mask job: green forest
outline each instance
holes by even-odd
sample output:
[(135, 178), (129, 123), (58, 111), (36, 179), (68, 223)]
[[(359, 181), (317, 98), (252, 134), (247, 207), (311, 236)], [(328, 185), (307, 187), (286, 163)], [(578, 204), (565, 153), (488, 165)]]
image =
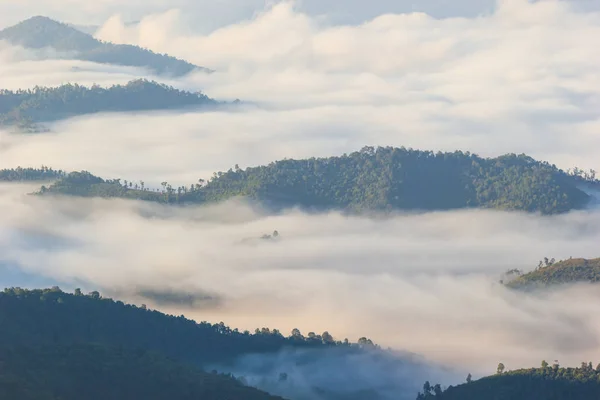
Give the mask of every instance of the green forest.
[[(36, 16), (0, 31), (0, 40), (4, 40), (12, 44), (32, 49), (51, 48), (69, 55), (73, 58), (97, 63), (146, 68), (154, 73), (175, 76), (181, 76), (196, 71), (211, 72), (209, 69), (197, 66), (183, 60), (164, 54), (159, 54), (150, 50), (131, 45), (109, 43), (98, 40), (86, 33), (80, 31), (66, 24), (58, 22), (44, 16)], [(74, 52), (76, 56), (71, 56)]]
[(13, 169), (0, 169), (0, 182), (25, 182), (29, 181), (33, 182), (57, 180), (65, 177), (66, 173), (61, 170), (56, 170), (43, 166), (40, 168), (20, 168), (20, 167)]
[(183, 363), (140, 348), (135, 349), (78, 343), (64, 346), (58, 345), (31, 347), (8, 347), (4, 346), (0, 348), (0, 398), (5, 399), (34, 400), (103, 400), (107, 399), (116, 400), (144, 399), (153, 400), (175, 399), (182, 400), (273, 400), (282, 399), (243, 385), (232, 376), (206, 372), (195, 366)]
[(17, 125), (25, 127), (38, 122), (51, 121), (74, 116), (103, 112), (117, 112), (178, 109), (188, 107), (218, 105), (216, 101), (201, 93), (194, 93), (182, 91), (166, 85), (143, 79), (136, 79), (124, 85), (116, 85), (106, 88), (98, 86), (87, 87), (76, 84), (66, 84), (55, 88), (37, 87), (33, 89), (12, 91), (8, 90), (0, 90), (0, 125)]
[(468, 375), (466, 383), (443, 390), (439, 384), (431, 385), (428, 381), (424, 384), (422, 392), (418, 394), (416, 400), (533, 400), (583, 400), (600, 398), (600, 363), (595, 369), (591, 362), (583, 362), (580, 368), (561, 368), (557, 363), (551, 366), (543, 360), (541, 368), (523, 369), (505, 372), (503, 364), (499, 364), (497, 374), (474, 381)]
[(544, 258), (533, 271), (524, 274), (519, 270), (513, 280), (506, 282), (506, 286), (515, 289), (530, 289), (543, 288), (555, 285), (578, 283), (595, 283), (600, 282), (600, 258), (593, 259), (573, 258), (556, 262), (552, 259)]
[(54, 194), (90, 197), (113, 197), (144, 200), (173, 204), (201, 204), (220, 201), (236, 197), (243, 197), (275, 208), (298, 207), (314, 210), (338, 209), (353, 212), (407, 210), (446, 210), (468, 208), (481, 208), (505, 210), (516, 210), (546, 214), (557, 214), (586, 207), (591, 198), (579, 188), (583, 185), (600, 186), (594, 172), (565, 172), (546, 162), (537, 161), (525, 155), (510, 154), (495, 158), (483, 158), (471, 153), (458, 151), (447, 153), (388, 147), (366, 147), (359, 151), (337, 157), (296, 160), (287, 159), (262, 166), (242, 169), (237, 166), (225, 172), (217, 172), (208, 180), (201, 179), (189, 185), (174, 187), (164, 181), (160, 189), (150, 189), (141, 181), (122, 181), (118, 179), (104, 180), (85, 171), (71, 173), (48, 187), (44, 186), (39, 193), (45, 195)]
[(275, 329), (258, 328), (253, 332), (231, 329), (223, 323), (214, 324), (192, 321), (182, 316), (166, 315), (143, 305), (137, 306), (106, 298), (96, 291), (85, 294), (79, 289), (69, 294), (57, 287), (35, 290), (12, 288), (0, 292), (0, 398), (39, 399), (58, 399), (101, 398), (121, 399), (138, 398), (161, 399), (171, 398), (212, 400), (251, 399), (272, 399), (262, 392), (242, 386), (245, 378), (219, 374), (209, 368), (216, 363), (226, 366), (242, 355), (275, 353), (284, 349), (322, 349), (333, 348), (345, 351), (348, 356), (367, 350), (381, 350), (370, 340), (364, 337), (353, 343), (335, 340), (328, 332), (303, 334), (296, 328), (287, 336)]

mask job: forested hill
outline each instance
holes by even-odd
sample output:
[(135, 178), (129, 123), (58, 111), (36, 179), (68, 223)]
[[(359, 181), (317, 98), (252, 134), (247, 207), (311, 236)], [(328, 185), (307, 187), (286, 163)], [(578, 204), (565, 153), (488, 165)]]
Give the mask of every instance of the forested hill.
[(600, 258), (592, 259), (575, 258), (557, 262), (552, 261), (541, 262), (535, 270), (531, 272), (523, 274), (519, 272), (515, 278), (506, 284), (508, 287), (516, 289), (531, 289), (548, 287), (555, 285), (575, 283), (596, 283), (600, 282)]
[(164, 181), (162, 190), (149, 190), (143, 184), (117, 180), (104, 180), (85, 172), (72, 173), (49, 187), (42, 188), (41, 194), (56, 194), (95, 197), (120, 197), (168, 203), (202, 203), (219, 201), (239, 196), (258, 201), (273, 207), (286, 207), (297, 206), (310, 209), (336, 209), (354, 212), (404, 210), (445, 210), (465, 208), (486, 208), (555, 214), (585, 207), (591, 198), (581, 189), (582, 185), (599, 186), (594, 173), (571, 175), (545, 162), (539, 162), (527, 156), (512, 154), (489, 159), (458, 151), (453, 153), (437, 153), (401, 148), (365, 147), (360, 151), (338, 157), (277, 161), (265, 166), (242, 169), (236, 167), (226, 172), (215, 173), (211, 179), (175, 188)]
[(181, 400), (284, 400), (244, 385), (232, 376), (210, 373), (193, 366), (141, 349), (131, 349), (88, 344), (75, 344), (67, 346), (61, 345), (15, 347), (0, 347), (0, 399), (37, 400), (107, 400), (129, 400), (133, 399), (156, 400), (176, 399)]
[(437, 385), (425, 384), (423, 392), (418, 395), (417, 400), (539, 400), (581, 400), (600, 399), (600, 365), (594, 369), (591, 363), (582, 363), (582, 368), (561, 368), (557, 365), (538, 368), (525, 369), (501, 373), (475, 381), (448, 388), (445, 392)]
[(98, 63), (147, 68), (157, 74), (176, 76), (184, 75), (193, 71), (211, 72), (206, 68), (197, 66), (183, 60), (163, 54), (158, 54), (146, 49), (130, 45), (118, 45), (100, 41), (88, 34), (78, 30), (73, 27), (42, 16), (36, 16), (0, 31), (0, 40), (4, 40), (12, 44), (32, 49), (52, 48), (63, 54), (63, 58), (71, 58)]
[(16, 91), (0, 90), (0, 124), (13, 124), (25, 126), (33, 123), (56, 120), (69, 117), (100, 112), (116, 112), (178, 109), (186, 107), (213, 106), (219, 104), (214, 100), (201, 93), (193, 93), (179, 90), (169, 86), (152, 81), (138, 79), (123, 85), (116, 85), (106, 88), (98, 86), (87, 87), (74, 84), (67, 84), (54, 88), (38, 87), (33, 89)]
[(341, 346), (350, 349), (359, 349), (364, 345), (374, 346), (370, 340), (362, 337), (357, 344), (337, 341), (327, 332), (320, 335), (310, 333), (306, 338), (297, 330), (287, 337), (275, 329), (261, 328), (252, 333), (231, 329), (223, 324), (198, 323), (180, 316), (171, 316), (155, 311), (102, 297), (97, 291), (86, 295), (77, 290), (74, 294), (64, 292), (57, 288), (41, 290), (29, 290), (14, 288), (0, 292), (0, 348), (5, 347), (40, 345), (69, 345), (81, 343), (90, 343), (129, 348), (141, 348), (181, 360), (203, 365), (229, 362), (244, 354), (263, 353), (274, 353), (285, 347), (308, 349)]

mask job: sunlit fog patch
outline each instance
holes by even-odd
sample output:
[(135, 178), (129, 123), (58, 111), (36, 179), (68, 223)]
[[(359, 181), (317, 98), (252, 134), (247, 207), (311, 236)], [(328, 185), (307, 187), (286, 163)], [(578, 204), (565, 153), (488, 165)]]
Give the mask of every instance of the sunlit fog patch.
[[(93, 199), (41, 198), (24, 196), (23, 187), (2, 185), (0, 201), (5, 212), (0, 217), (0, 262), (19, 266), (22, 272), (58, 282), (65, 288), (81, 287), (87, 290), (97, 290), (179, 315), (183, 313), (198, 320), (225, 321), (233, 327), (252, 330), (257, 327), (273, 327), (287, 333), (296, 327), (305, 332), (331, 332), (337, 339), (368, 337), (384, 346), (413, 351), (435, 361), (483, 373), (490, 372), (500, 360), (508, 366), (534, 365), (541, 359), (559, 358), (566, 364), (590, 358), (599, 351), (600, 322), (589, 316), (599, 315), (600, 294), (594, 286), (568, 287), (541, 295), (509, 291), (498, 283), (506, 269), (531, 270), (542, 257), (595, 256), (600, 235), (600, 214), (589, 211), (551, 217), (487, 211), (462, 211), (406, 215), (400, 214), (378, 219), (344, 216), (338, 213), (308, 214), (293, 210), (275, 215), (236, 201), (209, 207), (168, 207), (131, 201)], [(260, 239), (276, 230), (279, 234), (276, 239)]]

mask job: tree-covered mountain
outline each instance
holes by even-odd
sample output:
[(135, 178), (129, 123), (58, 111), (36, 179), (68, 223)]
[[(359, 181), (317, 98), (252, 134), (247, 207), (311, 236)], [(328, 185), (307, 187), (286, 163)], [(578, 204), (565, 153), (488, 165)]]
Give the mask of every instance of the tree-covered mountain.
[(503, 372), (475, 381), (470, 382), (443, 390), (439, 385), (432, 385), (427, 382), (424, 386), (424, 390), (417, 396), (417, 400), (547, 400), (587, 400), (600, 398), (600, 365), (594, 369), (591, 363), (582, 363), (581, 368), (561, 368), (557, 365), (550, 366), (544, 362), (542, 368), (523, 369), (507, 372)]
[(5, 399), (34, 400), (103, 400), (107, 399), (118, 400), (140, 399), (157, 400), (177, 399), (184, 400), (284, 400), (244, 385), (238, 380), (231, 376), (206, 372), (197, 367), (190, 365), (141, 349), (133, 349), (87, 344), (74, 344), (69, 346), (57, 345), (50, 345), (35, 347), (0, 347), (0, 398)]
[(590, 260), (581, 258), (570, 259), (557, 262), (546, 259), (540, 262), (538, 266), (534, 271), (523, 274), (519, 272), (515, 278), (506, 283), (506, 286), (516, 289), (531, 289), (548, 287), (555, 285), (577, 283), (595, 283), (600, 282), (600, 258)]
[(87, 87), (74, 84), (67, 84), (54, 88), (37, 87), (33, 89), (13, 91), (7, 90), (0, 90), (0, 124), (10, 124), (26, 126), (40, 122), (56, 120), (69, 117), (93, 113), (179, 109), (187, 107), (214, 106), (219, 104), (214, 100), (201, 93), (193, 93), (180, 90), (157, 82), (138, 79), (123, 85), (116, 85), (106, 88), (98, 86)]
[(235, 197), (243, 197), (275, 207), (301, 207), (311, 209), (339, 209), (353, 212), (407, 210), (445, 210), (465, 208), (486, 208), (555, 214), (585, 207), (592, 199), (580, 187), (600, 185), (593, 174), (585, 178), (569, 174), (546, 162), (537, 161), (527, 156), (511, 154), (495, 158), (482, 158), (473, 154), (460, 152), (446, 153), (387, 147), (365, 147), (361, 151), (337, 157), (277, 161), (265, 166), (242, 169), (236, 167), (225, 172), (216, 172), (210, 180), (174, 188), (164, 181), (162, 190), (150, 190), (142, 183), (102, 179), (85, 172), (74, 172), (49, 187), (42, 188), (41, 193), (98, 197), (118, 197), (179, 204), (184, 203), (200, 204), (224, 200)]
[[(173, 316), (102, 297), (97, 291), (84, 295), (78, 290), (73, 294), (64, 292), (57, 288), (42, 290), (30, 290), (12, 288), (0, 293), (0, 346), (62, 345), (67, 346), (79, 343), (98, 343), (110, 346), (122, 346), (128, 348), (140, 348), (161, 353), (167, 356), (203, 365), (225, 363), (245, 354), (276, 352), (286, 347), (309, 349), (317, 347), (344, 346), (348, 348), (359, 348), (366, 345), (373, 346), (370, 340), (362, 337), (357, 344), (337, 341), (327, 332), (320, 335), (310, 333), (306, 338), (297, 330), (287, 337), (275, 329), (261, 328), (252, 333), (231, 329), (222, 323), (212, 324), (205, 322), (197, 323), (182, 316)], [(154, 293), (147, 295), (153, 298), (159, 295)]]
[(69, 25), (55, 21), (49, 18), (41, 16), (36, 16), (0, 31), (0, 40), (4, 40), (12, 44), (32, 49), (51, 48), (55, 49), (58, 53), (55, 57), (72, 58), (100, 63), (146, 68), (157, 74), (176, 76), (184, 75), (193, 71), (211, 72), (206, 68), (197, 66), (180, 59), (163, 54), (158, 54), (146, 49), (131, 45), (115, 44), (99, 41), (91, 35), (80, 31)]
[[(108, 398), (120, 399), (125, 394), (137, 393), (133, 398), (190, 398), (198, 393), (206, 393), (206, 397), (194, 397), (207, 400), (230, 399), (268, 399), (265, 395), (257, 391), (245, 391), (240, 382), (261, 386), (260, 382), (246, 381), (243, 375), (236, 375), (236, 381), (214, 374), (209, 375), (200, 370), (230, 372), (234, 370), (255, 375), (267, 374), (274, 367), (275, 379), (281, 385), (285, 370), (278, 369), (284, 358), (298, 358), (285, 368), (297, 369), (306, 364), (318, 365), (322, 358), (325, 365), (332, 365), (333, 360), (343, 363), (350, 359), (359, 360), (361, 355), (368, 357), (385, 357), (388, 352), (380, 349), (367, 338), (361, 338), (354, 344), (347, 340), (337, 341), (327, 331), (321, 334), (309, 333), (305, 336), (295, 328), (288, 337), (275, 329), (261, 328), (252, 333), (230, 328), (224, 324), (197, 323), (182, 316), (171, 316), (149, 309), (144, 305), (139, 307), (103, 297), (96, 291), (85, 295), (77, 288), (73, 294), (54, 288), (41, 290), (7, 289), (0, 293), (0, 399), (3, 393), (14, 393), (20, 396), (10, 398), (71, 399), (73, 393), (86, 393), (97, 389)], [(150, 387), (159, 397), (143, 397), (137, 391), (143, 377), (155, 380)], [(155, 299), (160, 297), (181, 298), (188, 294), (140, 291), (139, 296)], [(321, 397), (325, 399), (354, 399), (352, 395), (341, 398), (335, 388), (326, 388), (336, 395)], [(273, 367), (252, 361), (251, 357), (277, 361)], [(379, 362), (387, 368), (394, 358), (390, 356)], [(62, 394), (57, 397), (46, 397), (57, 390)], [(359, 371), (361, 366), (348, 366)], [(104, 385), (111, 388), (100, 389)]]

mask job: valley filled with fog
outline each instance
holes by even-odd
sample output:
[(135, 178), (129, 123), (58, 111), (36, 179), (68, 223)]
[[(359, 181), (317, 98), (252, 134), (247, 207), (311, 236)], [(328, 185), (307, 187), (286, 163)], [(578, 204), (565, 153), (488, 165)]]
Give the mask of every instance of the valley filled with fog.
[[(106, 179), (121, 178), (159, 191), (162, 182), (188, 186), (221, 171), (266, 165), (277, 160), (338, 156), (360, 150), (364, 146), (391, 146), (444, 152), (463, 151), (486, 157), (523, 153), (561, 169), (599, 170), (600, 138), (600, 55), (592, 38), (600, 36), (600, 9), (590, 2), (509, 0), (478, 2), (464, 0), (450, 6), (427, 0), (417, 7), (403, 1), (375, 1), (372, 7), (330, 0), (294, 2), (228, 1), (213, 6), (204, 1), (95, 2), (57, 0), (20, 2), (10, 1), (0, 3), (0, 29), (29, 17), (25, 9), (78, 25), (90, 25), (95, 38), (111, 43), (135, 45), (182, 59), (215, 72), (195, 71), (181, 76), (159, 75), (146, 68), (78, 60), (76, 55), (50, 48), (33, 49), (0, 41), (0, 88), (13, 91), (70, 84), (110, 86), (145, 78), (228, 103), (221, 108), (100, 112), (43, 122), (48, 133), (24, 133), (0, 124), (0, 169), (47, 166), (69, 172), (85, 170)], [(550, 216), (535, 212), (472, 208), (421, 212), (408, 210), (354, 214), (339, 210), (274, 209), (240, 197), (212, 204), (175, 205), (115, 198), (29, 195), (46, 182), (0, 182), (0, 286), (79, 288), (172, 314), (251, 331), (264, 326), (287, 334), (297, 327), (303, 334), (329, 332), (338, 340), (366, 338), (396, 352), (385, 357), (361, 355), (354, 362), (366, 367), (345, 370), (348, 360), (334, 350), (325, 358), (288, 350), (266, 356), (248, 354), (227, 371), (244, 376), (250, 385), (293, 399), (313, 398), (309, 389), (330, 373), (329, 386), (373, 389), (387, 398), (411, 399), (427, 378), (445, 386), (492, 374), (500, 361), (509, 369), (538, 367), (541, 360), (560, 360), (561, 366), (577, 366), (583, 361), (600, 361), (600, 292), (595, 284), (579, 283), (537, 291), (515, 291), (501, 284), (507, 270), (533, 271), (544, 257), (559, 259), (600, 257), (600, 191), (586, 185), (582, 190), (592, 197), (586, 207)], [(257, 370), (276, 377), (283, 367), (296, 381), (297, 389), (281, 389)], [(278, 232), (270, 241), (260, 237)]]

